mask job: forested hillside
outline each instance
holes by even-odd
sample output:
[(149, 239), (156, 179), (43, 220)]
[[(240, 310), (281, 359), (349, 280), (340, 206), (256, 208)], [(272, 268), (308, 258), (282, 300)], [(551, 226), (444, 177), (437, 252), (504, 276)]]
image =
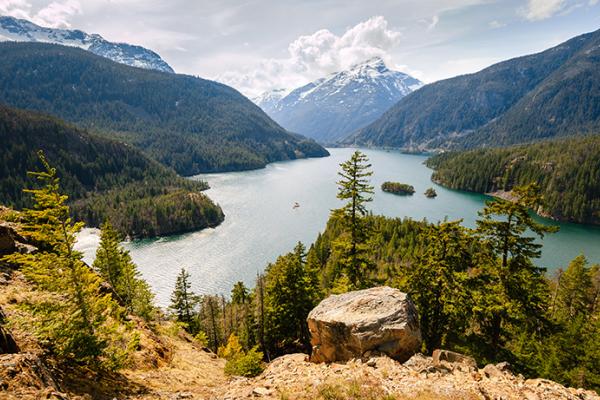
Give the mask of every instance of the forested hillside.
[[(499, 396), (574, 399), (597, 399), (596, 393), (574, 387), (598, 390), (600, 267), (589, 265), (584, 256), (577, 257), (554, 279), (547, 279), (531, 261), (540, 255), (541, 245), (534, 241), (536, 235), (550, 234), (556, 229), (536, 223), (528, 213), (528, 205), (537, 200), (532, 187), (520, 187), (516, 202), (498, 200), (487, 203), (474, 230), (465, 228), (457, 221), (433, 224), (374, 216), (366, 209), (372, 193), (368, 160), (357, 152), (350, 163), (341, 164), (344, 171), (337, 196), (348, 203), (334, 212), (324, 232), (309, 250), (301, 243), (268, 266), (252, 290), (237, 281), (229, 297), (194, 293), (189, 273), (183, 268), (177, 276), (168, 311), (154, 307), (152, 292), (109, 223), (103, 224), (94, 264), (86, 265), (73, 245), (82, 225), (70, 219), (55, 171), (47, 167), (37, 175), (44, 187), (31, 191), (34, 207), (20, 212), (0, 210), (3, 245), (0, 252), (1, 346), (5, 368), (0, 370), (3, 392), (11, 398), (174, 398), (283, 398), (289, 393), (300, 394), (302, 399), (346, 399), (413, 398), (417, 387), (420, 398), (476, 398), (483, 393)], [(316, 304), (329, 295), (382, 285), (398, 288), (410, 296), (423, 340), (418, 354), (403, 364), (371, 351), (344, 364), (332, 364), (331, 368), (309, 362), (303, 353), (274, 359), (284, 354), (310, 350), (307, 316)], [(436, 361), (432, 351), (443, 347), (475, 358), (448, 352), (457, 362)], [(356, 314), (367, 314), (379, 306), (367, 301), (355, 306)], [(381, 327), (366, 324), (365, 335), (381, 332)], [(573, 387), (566, 388), (548, 380), (534, 377), (545, 377)], [(17, 249), (36, 249), (25, 254)]]
[(600, 224), (600, 135), (588, 136), (556, 140), (504, 148), (475, 150), (464, 152), (440, 154), (429, 159), (426, 164), (435, 170), (432, 176), (433, 180), (451, 188), (486, 193), (498, 191), (510, 191), (514, 186), (537, 182), (542, 190), (545, 205), (542, 211), (559, 220), (595, 224)]
[[(326, 228), (308, 250), (302, 243), (267, 267), (264, 274), (257, 276), (255, 290), (248, 290), (241, 281), (234, 285), (229, 302), (220, 296), (195, 296), (185, 270), (178, 277), (172, 305), (180, 322), (193, 334), (215, 350), (235, 339), (235, 346), (250, 355), (258, 347), (268, 360), (283, 354), (310, 350), (310, 336), (306, 328), (307, 314), (325, 297), (354, 290), (386, 285), (408, 293), (419, 312), (423, 354), (431, 354), (435, 349), (444, 348), (472, 355), (482, 365), (508, 360), (513, 371), (529, 376), (542, 376), (570, 385), (600, 389), (600, 378), (597, 367), (600, 353), (597, 337), (600, 331), (599, 319), (600, 267), (589, 264), (583, 255), (576, 258), (555, 277), (547, 276), (544, 269), (536, 266), (533, 261), (541, 256), (542, 246), (536, 239), (557, 232), (558, 227), (536, 223), (528, 209), (539, 203), (540, 197), (533, 185), (515, 188), (514, 202), (498, 199), (488, 202), (479, 214), (475, 229), (465, 228), (460, 220), (434, 223), (371, 215), (368, 206), (374, 189), (370, 184), (370, 168), (366, 157), (357, 152), (349, 161), (341, 164), (342, 175), (338, 184), (338, 198), (344, 201), (343, 207), (333, 211)], [(227, 361), (242, 368), (249, 365), (248, 359)]]
[(218, 83), (194, 77), (140, 69), (116, 63), (80, 49), (41, 43), (0, 43), (0, 101), (16, 107), (46, 112), (105, 135), (124, 139), (182, 175), (191, 175), (203, 172), (240, 170), (263, 167), (268, 162), (314, 156), (326, 156), (328, 152), (313, 141), (286, 131), (269, 118), (262, 110), (232, 88)]
[(417, 150), (507, 145), (528, 142), (545, 138), (595, 132), (600, 128), (600, 31), (579, 36), (543, 52), (513, 59), (496, 64), (477, 73), (460, 76), (427, 85), (402, 99), (378, 120), (346, 139), (344, 143), (351, 144), (403, 148)]
[(36, 171), (43, 168), (37, 153), (40, 149), (60, 176), (62, 189), (70, 198), (76, 216), (92, 226), (100, 226), (108, 217), (121, 232), (134, 237), (142, 237), (188, 231), (216, 225), (223, 220), (222, 210), (200, 191), (207, 188), (206, 183), (190, 181), (180, 177), (173, 171), (150, 159), (138, 150), (128, 145), (104, 138), (98, 138), (54, 118), (30, 112), (17, 110), (0, 105), (0, 140), (3, 151), (0, 155), (0, 204), (19, 208), (29, 206), (30, 196), (21, 190), (36, 181), (27, 175), (27, 171)]

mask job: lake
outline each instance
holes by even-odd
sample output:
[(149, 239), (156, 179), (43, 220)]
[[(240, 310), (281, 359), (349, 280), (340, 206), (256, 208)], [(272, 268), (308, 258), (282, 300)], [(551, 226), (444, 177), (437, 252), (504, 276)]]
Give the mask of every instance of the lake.
[[(167, 305), (179, 270), (184, 267), (190, 272), (194, 291), (198, 293), (229, 293), (235, 281), (243, 281), (251, 288), (257, 274), (280, 255), (290, 251), (298, 241), (310, 245), (324, 228), (331, 209), (341, 206), (336, 197), (339, 164), (349, 158), (354, 149), (329, 149), (331, 157), (274, 163), (261, 170), (201, 175), (192, 179), (204, 179), (212, 186), (206, 193), (224, 209), (226, 219), (218, 228), (170, 237), (124, 243), (133, 259), (156, 294), (159, 306)], [(370, 159), (374, 173), (372, 183), (375, 188), (374, 201), (368, 206), (373, 213), (394, 217), (409, 217), (431, 221), (463, 219), (466, 226), (474, 227), (477, 214), (489, 197), (483, 195), (446, 189), (430, 181), (431, 170), (424, 166), (425, 156), (405, 154), (394, 151), (363, 149)], [(542, 257), (537, 263), (551, 271), (564, 266), (577, 255), (584, 253), (590, 262), (600, 263), (600, 227), (561, 223), (539, 218), (543, 222), (561, 226), (561, 232), (545, 237)], [(77, 248), (84, 252), (86, 261), (91, 262), (98, 242), (97, 230), (86, 229), (81, 235)], [(380, 184), (388, 180), (412, 184), (417, 192), (412, 196), (398, 196), (380, 191)], [(428, 187), (434, 187), (438, 195), (435, 199), (426, 198), (423, 193)], [(292, 208), (296, 201), (301, 207)]]

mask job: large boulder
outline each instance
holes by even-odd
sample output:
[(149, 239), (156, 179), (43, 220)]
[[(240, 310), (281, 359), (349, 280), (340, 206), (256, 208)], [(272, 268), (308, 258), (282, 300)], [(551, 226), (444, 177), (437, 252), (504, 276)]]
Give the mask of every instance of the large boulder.
[(407, 360), (420, 349), (421, 335), (417, 310), (407, 294), (389, 287), (377, 287), (369, 289), (356, 291), (328, 297), (310, 312), (307, 319), (311, 337), (312, 350), (311, 361), (318, 362), (346, 361), (355, 358), (360, 358), (367, 352), (376, 352), (383, 353), (402, 362)]

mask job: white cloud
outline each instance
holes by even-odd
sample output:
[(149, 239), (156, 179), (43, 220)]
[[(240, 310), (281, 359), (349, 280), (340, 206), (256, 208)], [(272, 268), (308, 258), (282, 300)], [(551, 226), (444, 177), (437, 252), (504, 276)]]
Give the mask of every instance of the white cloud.
[(507, 24), (499, 21), (497, 20), (493, 20), (488, 23), (488, 26), (493, 29), (498, 29), (507, 26)]
[(375, 56), (378, 56), (390, 61), (389, 51), (398, 45), (401, 37), (401, 33), (390, 28), (386, 19), (381, 16), (375, 16), (348, 29), (340, 37), (326, 29), (321, 29), (310, 35), (302, 35), (288, 45), (288, 58), (263, 60), (252, 68), (242, 70), (226, 72), (217, 77), (217, 80), (233, 86), (250, 96), (255, 96), (266, 90), (283, 87), (295, 87), (330, 73), (345, 69), (354, 64)]
[(524, 16), (529, 20), (534, 21), (546, 19), (554, 15), (563, 9), (565, 4), (565, 0), (528, 0), (528, 3), (524, 11)]
[(589, 0), (589, 5), (592, 6), (598, 4), (599, 0)]
[(69, 28), (71, 25), (69, 21), (73, 15), (81, 14), (81, 4), (76, 0), (65, 0), (61, 1), (55, 1), (38, 11), (35, 16), (33, 16), (32, 20), (37, 23), (44, 26), (56, 28)]
[(77, 14), (81, 14), (81, 3), (77, 0), (68, 0), (54, 1), (34, 12), (31, 2), (24, 0), (0, 0), (0, 14), (11, 16), (18, 18), (27, 19), (42, 26), (56, 28), (67, 28), (71, 26), (70, 19)]
[(439, 17), (438, 15), (434, 15), (431, 22), (428, 26), (427, 30), (430, 31), (434, 29), (437, 25), (439, 22)]
[(0, 14), (3, 15), (10, 16), (18, 18), (28, 18), (31, 7), (31, 5), (28, 1), (24, 0), (0, 0)]

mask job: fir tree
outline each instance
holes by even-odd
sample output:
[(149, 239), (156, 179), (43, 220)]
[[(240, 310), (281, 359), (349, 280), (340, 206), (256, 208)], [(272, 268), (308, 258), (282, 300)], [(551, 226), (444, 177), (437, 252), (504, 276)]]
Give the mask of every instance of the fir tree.
[(425, 351), (429, 354), (435, 349), (447, 344), (447, 336), (463, 331), (468, 321), (468, 270), (472, 264), (468, 231), (460, 225), (461, 220), (452, 222), (445, 222), (430, 226), (425, 233), (423, 238), (428, 244), (423, 253), (412, 268), (407, 271), (406, 289), (415, 303), (419, 311), (421, 329)]
[(37, 290), (44, 293), (39, 301), (34, 300), (26, 307), (33, 315), (34, 333), (48, 350), (64, 361), (73, 361), (112, 369), (121, 368), (137, 338), (123, 321), (123, 309), (107, 294), (101, 292), (101, 278), (82, 262), (82, 255), (73, 249), (77, 233), (83, 225), (75, 222), (69, 217), (69, 208), (65, 204), (67, 196), (61, 195), (59, 189), (59, 179), (40, 151), (39, 156), (45, 170), (31, 174), (43, 185), (40, 189), (27, 189), (34, 199), (34, 207), (22, 212), (23, 235), (39, 246), (40, 251), (30, 254), (14, 254), (7, 257), (8, 261), (21, 265), (25, 277), (36, 285)]
[(309, 333), (307, 329), (306, 318), (319, 299), (319, 292), (318, 281), (314, 275), (314, 271), (307, 268), (305, 247), (302, 243), (298, 243), (293, 252), (278, 258), (276, 262), (267, 267), (265, 278), (266, 335), (273, 353), (280, 353), (294, 349), (309, 351)]
[(232, 303), (235, 304), (244, 304), (248, 301), (249, 297), (249, 293), (247, 288), (246, 287), (243, 282), (240, 281), (235, 284), (232, 290)]
[(153, 301), (154, 297), (150, 290), (148, 285), (141, 277), (136, 265), (133, 262), (128, 252), (120, 244), (120, 238), (118, 233), (108, 221), (102, 225), (100, 245), (96, 253), (96, 257), (93, 266), (107, 282), (111, 285), (122, 303), (129, 312), (137, 315), (147, 320), (153, 319), (154, 314)]
[(541, 198), (535, 184), (513, 189), (516, 196), (515, 202), (500, 199), (489, 202), (480, 214), (481, 218), (477, 222), (477, 232), (482, 236), (484, 249), (489, 252), (489, 259), (484, 264), (486, 268), (481, 275), (481, 287), (486, 289), (477, 296), (480, 301), (476, 308), (480, 328), (492, 347), (491, 351), (496, 351), (502, 343), (502, 337), (507, 323), (518, 321), (534, 330), (543, 322), (548, 288), (543, 276), (543, 269), (534, 265), (531, 259), (540, 257), (542, 246), (535, 242), (536, 238), (527, 235), (528, 230), (542, 238), (546, 233), (556, 232), (558, 228), (536, 223), (529, 213), (529, 209), (540, 205)]
[(345, 227), (345, 235), (341, 236), (333, 245), (338, 256), (338, 260), (341, 267), (349, 281), (351, 288), (367, 287), (369, 283), (369, 274), (373, 267), (372, 263), (367, 254), (367, 247), (366, 243), (369, 237), (369, 230), (364, 218), (367, 214), (366, 203), (372, 201), (373, 188), (369, 182), (369, 177), (373, 174), (367, 156), (359, 151), (355, 151), (349, 160), (339, 165), (343, 171), (337, 173), (341, 178), (338, 182), (338, 199), (348, 202), (340, 209), (333, 212), (334, 217), (343, 219)]
[(204, 332), (207, 334), (211, 348), (216, 353), (219, 347), (224, 341), (227, 338), (223, 336), (224, 330), (222, 327), (221, 320), (225, 320), (224, 315), (221, 311), (221, 307), (219, 305), (222, 299), (218, 296), (204, 295), (201, 300), (201, 311), (199, 317), (199, 323), (202, 327)]
[(177, 277), (174, 290), (171, 296), (171, 302), (170, 309), (174, 312), (178, 322), (184, 323), (187, 331), (194, 335), (198, 333), (199, 329), (196, 316), (196, 308), (199, 302), (198, 296), (191, 291), (190, 275), (183, 267)]
[(230, 314), (234, 322), (236, 332), (238, 333), (240, 341), (243, 343), (245, 348), (250, 348), (256, 343), (255, 334), (255, 323), (252, 311), (252, 305), (253, 297), (242, 281), (235, 283), (232, 290), (231, 299), (231, 307), (232, 309)]
[(562, 321), (568, 321), (578, 317), (578, 316), (592, 313), (598, 301), (597, 288), (594, 287), (593, 277), (597, 272), (597, 267), (591, 268), (587, 266), (587, 261), (584, 255), (580, 255), (571, 261), (567, 269), (559, 275), (556, 284), (556, 297), (554, 301), (552, 312), (553, 317)]

